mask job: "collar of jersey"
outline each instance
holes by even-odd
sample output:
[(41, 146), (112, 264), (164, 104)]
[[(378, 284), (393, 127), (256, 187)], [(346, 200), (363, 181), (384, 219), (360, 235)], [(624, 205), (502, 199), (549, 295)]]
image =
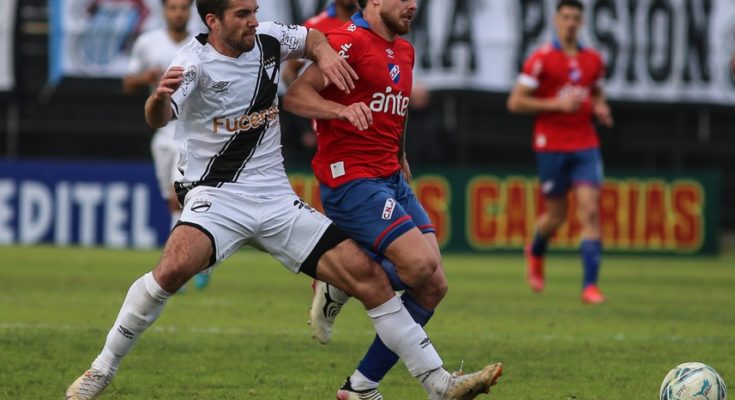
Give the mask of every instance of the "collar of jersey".
[[(552, 45), (555, 50), (562, 50), (562, 46), (560, 41), (558, 37), (554, 37), (552, 40)], [(579, 51), (581, 51), (585, 50), (585, 48), (582, 44), (582, 43), (578, 41), (577, 43), (577, 47)]]
[(327, 15), (327, 16), (331, 18), (335, 18), (337, 15), (336, 3), (333, 2), (328, 5), (326, 9)]
[(352, 22), (357, 26), (366, 29), (370, 30), (370, 27), (367, 21), (364, 19), (362, 11), (357, 11), (351, 18)]

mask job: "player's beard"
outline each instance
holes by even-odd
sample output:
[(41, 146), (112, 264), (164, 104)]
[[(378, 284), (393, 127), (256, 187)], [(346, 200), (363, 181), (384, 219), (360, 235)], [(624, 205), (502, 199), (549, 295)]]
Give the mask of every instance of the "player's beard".
[(402, 19), (400, 14), (396, 19), (387, 11), (383, 11), (381, 10), (380, 14), (385, 25), (393, 32), (399, 35), (404, 35), (410, 32), (411, 23), (409, 21), (407, 24), (403, 23)]
[(234, 32), (231, 34), (226, 36), (226, 42), (228, 46), (237, 51), (242, 53), (251, 51), (254, 47), (255, 41), (254, 35), (247, 35)]

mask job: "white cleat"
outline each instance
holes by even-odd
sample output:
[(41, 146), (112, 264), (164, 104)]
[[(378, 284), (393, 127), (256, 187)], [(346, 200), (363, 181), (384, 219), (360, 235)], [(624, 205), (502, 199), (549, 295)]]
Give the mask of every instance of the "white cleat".
[(322, 281), (315, 281), (314, 290), (314, 294), (310, 310), (310, 317), (308, 322), (312, 330), (312, 337), (322, 344), (328, 344), (331, 338), (332, 327), (336, 317), (345, 303), (349, 296), (341, 290)]
[(502, 374), (503, 364), (497, 363), (485, 366), (482, 370), (469, 374), (464, 374), (460, 372), (453, 373), (449, 383), (444, 393), (439, 393), (430, 395), (429, 400), (468, 400), (475, 399), (478, 395), (489, 393), (491, 386), (495, 385)]
[(94, 399), (105, 389), (112, 379), (114, 377), (106, 375), (99, 371), (93, 369), (89, 369), (72, 383), (68, 388), (65, 395), (65, 400), (90, 400)]

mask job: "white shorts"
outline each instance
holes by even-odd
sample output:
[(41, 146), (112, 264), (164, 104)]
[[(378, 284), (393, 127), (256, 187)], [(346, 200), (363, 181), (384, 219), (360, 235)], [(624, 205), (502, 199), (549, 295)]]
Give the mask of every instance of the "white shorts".
[(178, 170), (178, 164), (181, 150), (178, 144), (170, 136), (169, 132), (162, 129), (155, 133), (151, 143), (151, 149), (156, 175), (159, 185), (161, 195), (165, 200), (171, 196), (173, 183), (183, 177)]
[(242, 246), (249, 245), (267, 252), (293, 272), (299, 272), (301, 266), (333, 221), (301, 201), (295, 193), (270, 197), (255, 197), (227, 188), (219, 188), (200, 186), (191, 190), (186, 196), (183, 210), (179, 220), (181, 224), (192, 225), (202, 230), (209, 235), (214, 247), (214, 256), (210, 268), (229, 257)]

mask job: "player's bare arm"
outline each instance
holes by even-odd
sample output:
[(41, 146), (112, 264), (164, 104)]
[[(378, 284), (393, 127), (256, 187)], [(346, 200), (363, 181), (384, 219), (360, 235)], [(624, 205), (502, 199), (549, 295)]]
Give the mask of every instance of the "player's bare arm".
[(306, 45), (306, 57), (316, 62), (323, 73), (327, 83), (331, 83), (341, 90), (349, 94), (351, 90), (355, 87), (354, 81), (359, 79), (358, 75), (345, 59), (338, 55), (327, 41), (326, 37), (320, 32), (314, 29), (310, 29), (307, 36)]
[(539, 98), (534, 96), (534, 89), (521, 84), (517, 84), (511, 93), (507, 102), (507, 107), (510, 112), (521, 114), (529, 114), (545, 112), (564, 112), (569, 113), (577, 111), (584, 99), (577, 93), (568, 93), (552, 98)]
[(405, 150), (406, 148), (406, 144), (408, 116), (404, 120), (403, 132), (400, 139), (399, 144), (398, 154), (397, 154), (403, 177), (406, 181), (410, 182), (412, 175)]
[(356, 103), (346, 106), (323, 98), (319, 93), (327, 86), (323, 73), (317, 65), (312, 64), (289, 88), (284, 99), (284, 108), (288, 111), (305, 118), (314, 119), (340, 119), (349, 121), (352, 125), (361, 130), (365, 130), (373, 122), (372, 113), (368, 106), (363, 103)]
[(132, 94), (142, 89), (156, 84), (163, 73), (163, 71), (157, 68), (152, 68), (137, 74), (131, 74), (123, 78), (123, 93), (128, 94)]
[(146, 121), (151, 128), (159, 128), (164, 126), (172, 119), (171, 102), (171, 96), (179, 87), (183, 79), (184, 68), (174, 66), (164, 73), (156, 89), (148, 98), (145, 104), (145, 115)]
[(592, 92), (593, 104), (593, 113), (596, 119), (603, 125), (607, 127), (612, 127), (614, 124), (611, 111), (606, 98), (604, 91), (601, 87), (595, 87)]
[(291, 85), (298, 77), (298, 73), (304, 65), (304, 62), (299, 60), (288, 60), (283, 67), (283, 71), (282, 76), (283, 81), (287, 87)]

